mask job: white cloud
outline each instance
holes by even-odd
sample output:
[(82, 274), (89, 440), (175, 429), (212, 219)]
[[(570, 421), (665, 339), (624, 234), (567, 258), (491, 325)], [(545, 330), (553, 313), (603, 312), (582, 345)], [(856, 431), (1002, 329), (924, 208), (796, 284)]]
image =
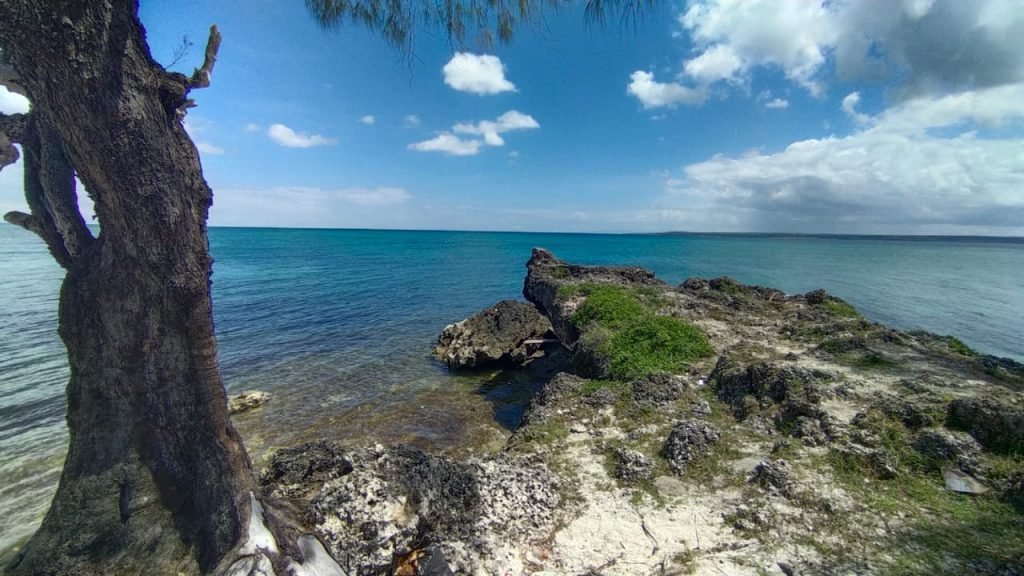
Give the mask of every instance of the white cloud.
[(411, 195), (401, 188), (348, 188), (337, 192), (338, 197), (343, 200), (355, 204), (369, 206), (374, 206), (400, 204), (410, 199)]
[(418, 126), (422, 123), (420, 119), (417, 115), (413, 114), (411, 115), (407, 115), (404, 119), (405, 124), (410, 127), (414, 126)]
[(366, 125), (373, 125), (375, 122), (375, 117), (372, 115), (364, 115), (360, 120), (360, 122)]
[[(948, 96), (914, 98), (866, 121), (866, 128), (847, 137), (832, 137), (799, 141), (778, 152), (737, 157), (716, 156), (706, 161), (684, 167), (685, 178), (668, 179), (665, 184), (673, 203), (688, 210), (702, 210), (720, 220), (707, 223), (725, 229), (826, 232), (1023, 234), (1024, 228), (1024, 137), (981, 136), (976, 130), (981, 122), (1002, 125), (1024, 122), (1024, 109), (1016, 103), (1024, 100), (1024, 83), (1018, 85), (964, 92)], [(857, 97), (850, 95), (844, 100), (849, 113), (856, 114)]]
[(743, 62), (730, 45), (716, 45), (706, 50), (697, 57), (685, 62), (684, 67), (685, 73), (697, 81), (703, 83), (710, 83), (722, 79), (731, 80), (743, 67)]
[(268, 136), (275, 142), (283, 147), (304, 148), (336, 144), (336, 139), (330, 138), (317, 134), (309, 135), (297, 132), (285, 125), (281, 124), (272, 124), (267, 132)]
[(505, 66), (498, 57), (491, 55), (479, 55), (463, 52), (457, 52), (443, 68), (444, 78), (445, 83), (457, 90), (487, 95), (516, 90), (516, 86), (505, 78)]
[(432, 152), (441, 152), (449, 155), (458, 156), (469, 156), (478, 154), (483, 143), (482, 141), (474, 139), (468, 140), (464, 140), (448, 132), (443, 132), (434, 138), (409, 145), (408, 149), (417, 151)]
[(220, 147), (213, 145), (208, 142), (196, 140), (195, 143), (196, 147), (200, 152), (205, 154), (220, 155), (224, 154), (224, 149)]
[(243, 128), (243, 132), (248, 133), (257, 133), (262, 131), (261, 125), (254, 123), (247, 123)]
[(203, 138), (201, 135), (210, 131), (213, 127), (214, 123), (200, 116), (185, 116), (182, 123), (184, 128), (192, 140), (198, 151), (204, 154), (219, 155), (224, 154), (224, 149), (211, 143)]
[(504, 146), (504, 140), (500, 137), (501, 133), (518, 130), (535, 129), (540, 127), (539, 123), (531, 116), (522, 113), (512, 109), (502, 115), (494, 121), (483, 121), (476, 124), (459, 123), (453, 126), (453, 131), (457, 133), (483, 136), (486, 144), (492, 146)]
[(775, 98), (765, 103), (765, 107), (771, 109), (783, 109), (788, 108), (789, 104), (788, 100), (783, 99), (779, 98)]
[[(260, 188), (214, 187), (215, 201), (209, 217), (212, 225), (229, 225), (303, 227), (409, 227), (416, 212), (408, 209), (413, 196), (404, 189), (396, 187), (369, 187), (327, 188), (295, 186)], [(381, 210), (381, 206), (387, 206), (388, 210)]]
[[(536, 129), (540, 127), (539, 123), (531, 116), (515, 110), (510, 110), (493, 121), (482, 121), (475, 124), (469, 123), (459, 123), (454, 125), (451, 132), (443, 132), (429, 140), (408, 145), (408, 149), (420, 151), (442, 152), (449, 155), (460, 156), (469, 156), (478, 154), (483, 145), (492, 146), (502, 146), (506, 143), (500, 134), (513, 131)], [(455, 134), (465, 134), (475, 136), (482, 136), (482, 139), (463, 139)]]
[(637, 97), (645, 108), (668, 107), (674, 107), (680, 104), (693, 105), (703, 103), (706, 99), (706, 94), (703, 90), (691, 88), (675, 83), (663, 83), (655, 81), (652, 73), (644, 71), (634, 71), (631, 76), (631, 81), (627, 87), (627, 92)]
[(27, 113), (30, 108), (30, 103), (28, 99), (21, 95), (8, 91), (6, 87), (0, 86), (0, 113), (9, 114)]
[(862, 124), (867, 122), (871, 119), (868, 115), (857, 112), (855, 108), (859, 105), (861, 97), (860, 93), (855, 91), (844, 97), (841, 103), (841, 109), (849, 116), (857, 122)]
[(1024, 13), (1018, 0), (882, 0), (837, 1), (803, 0), (690, 0), (678, 23), (695, 48), (672, 83), (655, 83), (652, 76), (638, 78), (635, 72), (630, 91), (649, 107), (701, 103), (694, 95), (705, 93), (709, 86), (722, 81), (749, 87), (754, 71), (763, 67), (781, 71), (789, 80), (820, 97), (832, 71), (841, 82), (867, 81), (888, 84), (896, 101), (925, 95), (1011, 84), (1024, 80)]
[(824, 3), (802, 0), (706, 0), (691, 3), (679, 20), (700, 51), (699, 55), (685, 63), (684, 70), (695, 81), (705, 84), (720, 80), (735, 80), (755, 66), (773, 65), (782, 69), (788, 78), (806, 87), (813, 93), (820, 93), (821, 87), (814, 77), (820, 66), (826, 61), (826, 48), (834, 43), (837, 33), (833, 20)]

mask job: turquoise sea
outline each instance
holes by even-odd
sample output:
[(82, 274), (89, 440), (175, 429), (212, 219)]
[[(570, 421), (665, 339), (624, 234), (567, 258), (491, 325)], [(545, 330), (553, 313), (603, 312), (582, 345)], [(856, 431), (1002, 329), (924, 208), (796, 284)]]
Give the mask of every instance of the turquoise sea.
[[(406, 441), (441, 450), (464, 452), (496, 445), (515, 424), (525, 398), (537, 383), (489, 373), (453, 377), (429, 357), (432, 343), (442, 328), (504, 298), (519, 298), (531, 247), (544, 246), (566, 260), (588, 264), (630, 264), (650, 268), (666, 281), (677, 283), (690, 276), (728, 276), (794, 293), (823, 288), (850, 301), (868, 318), (902, 328), (918, 328), (955, 336), (982, 352), (1024, 360), (1024, 242), (1020, 239), (939, 239), (683, 235), (615, 235), (212, 228), (210, 245), (215, 258), (213, 291), (221, 367), (229, 391), (266, 390), (274, 396), (265, 408), (236, 420), (257, 463), (274, 447), (309, 438), (330, 437), (353, 443)], [(63, 393), (68, 371), (56, 330), (56, 304), (62, 273), (35, 236), (12, 226), (0, 224), (0, 519), (0, 556), (27, 537), (41, 519), (57, 482), (66, 442)]]

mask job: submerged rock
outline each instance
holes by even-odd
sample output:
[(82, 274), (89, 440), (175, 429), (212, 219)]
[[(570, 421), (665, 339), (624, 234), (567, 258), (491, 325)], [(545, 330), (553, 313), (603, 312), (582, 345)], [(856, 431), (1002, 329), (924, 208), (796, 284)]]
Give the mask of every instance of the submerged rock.
[(705, 421), (697, 420), (687, 420), (678, 423), (673, 427), (661, 450), (662, 456), (666, 458), (669, 466), (674, 473), (679, 474), (683, 473), (690, 462), (710, 453), (712, 447), (720, 438), (721, 434), (717, 429)]
[(251, 410), (260, 407), (269, 400), (270, 394), (262, 391), (250, 390), (230, 397), (228, 401), (228, 411), (230, 415), (233, 415)]
[(551, 324), (533, 305), (518, 301), (506, 300), (463, 321), (447, 326), (440, 336), (434, 351), (434, 356), (443, 361), (452, 369), (475, 368), (492, 364), (507, 365), (520, 365), (541, 348), (536, 341), (551, 340)]

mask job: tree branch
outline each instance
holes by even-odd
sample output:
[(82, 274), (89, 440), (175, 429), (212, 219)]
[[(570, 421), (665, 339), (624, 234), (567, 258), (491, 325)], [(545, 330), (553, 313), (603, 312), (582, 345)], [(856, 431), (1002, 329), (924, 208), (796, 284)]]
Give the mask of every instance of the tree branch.
[(192, 77), (188, 80), (187, 87), (188, 91), (195, 88), (207, 88), (210, 84), (210, 79), (217, 57), (218, 50), (221, 43), (222, 37), (216, 25), (212, 25), (206, 47), (204, 61), (202, 67), (194, 70)]
[(18, 211), (12, 211), (4, 214), (4, 220), (11, 224), (21, 227), (42, 237), (45, 236), (38, 219), (31, 215)]

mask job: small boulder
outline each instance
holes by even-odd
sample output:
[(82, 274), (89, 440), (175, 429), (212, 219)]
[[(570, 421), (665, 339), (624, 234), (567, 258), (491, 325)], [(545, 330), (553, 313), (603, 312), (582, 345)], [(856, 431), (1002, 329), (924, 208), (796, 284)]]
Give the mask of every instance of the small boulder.
[(270, 394), (266, 392), (253, 390), (249, 390), (230, 397), (228, 401), (228, 411), (230, 415), (234, 415), (260, 407), (269, 400)]
[(791, 469), (787, 461), (781, 460), (763, 460), (756, 465), (748, 478), (748, 482), (755, 484), (768, 491), (777, 493), (787, 497), (792, 496), (796, 483)]
[(912, 443), (913, 449), (926, 458), (936, 463), (953, 464), (965, 472), (976, 472), (979, 466), (978, 457), (981, 451), (981, 447), (975, 439), (966, 433), (939, 428), (925, 429), (918, 432)]
[(686, 388), (685, 382), (681, 377), (668, 374), (652, 374), (633, 381), (630, 385), (634, 403), (640, 406), (663, 407), (681, 398)]
[(713, 445), (719, 441), (720, 433), (717, 429), (705, 421), (697, 420), (686, 420), (678, 423), (673, 427), (661, 450), (661, 455), (666, 459), (671, 470), (677, 474), (682, 474), (689, 463), (698, 458), (709, 454)]
[(633, 483), (650, 479), (653, 474), (653, 465), (647, 457), (641, 453), (633, 450), (625, 449), (617, 449), (614, 454), (615, 460), (615, 466), (614, 473), (615, 477), (624, 482)]
[(983, 446), (992, 451), (1010, 454), (1018, 454), (1024, 452), (1024, 409), (1005, 401), (987, 398), (962, 398), (953, 401), (949, 406), (947, 416), (947, 425), (968, 432)]
[(522, 364), (541, 347), (533, 342), (553, 339), (550, 322), (532, 304), (510, 300), (505, 300), (461, 322), (447, 326), (439, 337), (433, 352), (435, 357), (443, 361), (452, 369), (477, 368), (492, 364), (511, 366)]
[(273, 456), (260, 481), (265, 486), (273, 485), (284, 486), (304, 484), (315, 489), (325, 481), (346, 475), (354, 469), (348, 455), (337, 444), (325, 440), (282, 449)]

